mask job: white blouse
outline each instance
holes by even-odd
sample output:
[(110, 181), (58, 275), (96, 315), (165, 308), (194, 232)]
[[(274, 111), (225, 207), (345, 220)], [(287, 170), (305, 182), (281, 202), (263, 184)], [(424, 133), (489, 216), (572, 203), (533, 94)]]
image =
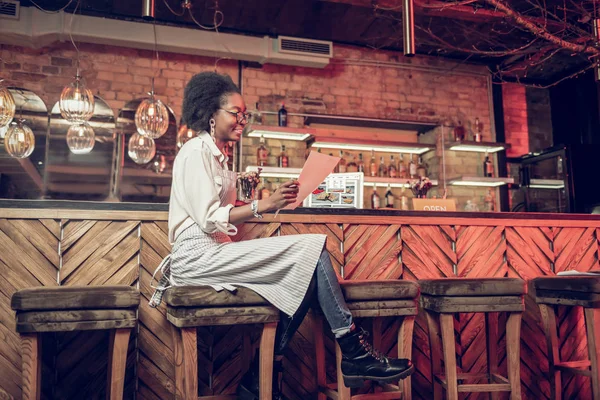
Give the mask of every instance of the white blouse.
[(236, 235), (237, 228), (229, 223), (229, 213), (234, 204), (221, 205), (220, 195), (223, 179), (222, 170), (227, 170), (227, 158), (218, 148), (208, 133), (204, 132), (197, 137), (186, 142), (179, 152), (174, 161), (172, 177), (172, 184), (170, 196), (168, 225), (169, 229), (169, 241), (172, 245), (180, 233), (195, 223), (200, 227), (203, 232), (209, 234), (220, 231), (230, 235)]

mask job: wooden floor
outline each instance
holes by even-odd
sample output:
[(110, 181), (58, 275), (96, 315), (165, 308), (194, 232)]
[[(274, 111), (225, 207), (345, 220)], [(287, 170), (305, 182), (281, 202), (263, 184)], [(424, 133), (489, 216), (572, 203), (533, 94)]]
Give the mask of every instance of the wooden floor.
[[(119, 284), (138, 287), (143, 295), (139, 311), (139, 326), (130, 343), (125, 399), (173, 399), (174, 363), (170, 330), (164, 308), (152, 309), (146, 304), (151, 294), (150, 276), (168, 251), (166, 213), (61, 212), (0, 210), (0, 399), (21, 397), (19, 337), (15, 332), (14, 314), (10, 308), (10, 297), (18, 289), (35, 286)], [(245, 223), (235, 240), (303, 233), (325, 233), (329, 237), (328, 246), (340, 279), (417, 279), (444, 277), (520, 277), (528, 279), (561, 271), (598, 269), (600, 221), (516, 220), (387, 217), (383, 220), (341, 217), (336, 221), (329, 217), (280, 215), (276, 221), (269, 216), (259, 223)], [(46, 334), (43, 343), (43, 392), (46, 399), (95, 399), (104, 397), (105, 389), (108, 334), (101, 332)], [(248, 365), (258, 338), (255, 326), (241, 328), (202, 328), (199, 333), (199, 386), (202, 394), (232, 394), (243, 370)], [(521, 373), (524, 399), (542, 400), (549, 398), (549, 385), (543, 374), (547, 367), (544, 338), (538, 309), (528, 295), (522, 329), (521, 350)], [(284, 394), (289, 400), (316, 399), (315, 364), (311, 318), (307, 318), (292, 342), (284, 360)], [(462, 315), (456, 321), (458, 363), (462, 371), (485, 371), (486, 358), (482, 315)], [(582, 311), (559, 308), (561, 358), (575, 360), (587, 357)], [(413, 355), (417, 369), (413, 377), (413, 399), (431, 399), (429, 353), (425, 318), (419, 314), (415, 328)], [(590, 384), (586, 378), (565, 376), (563, 382), (565, 399), (591, 399)], [(388, 320), (384, 323), (383, 348), (392, 354), (396, 351), (394, 342), (398, 321)], [(332, 339), (328, 336), (330, 380), (334, 377)], [(499, 341), (501, 371), (505, 371), (504, 334)], [(464, 398), (483, 399), (487, 396), (474, 394)]]

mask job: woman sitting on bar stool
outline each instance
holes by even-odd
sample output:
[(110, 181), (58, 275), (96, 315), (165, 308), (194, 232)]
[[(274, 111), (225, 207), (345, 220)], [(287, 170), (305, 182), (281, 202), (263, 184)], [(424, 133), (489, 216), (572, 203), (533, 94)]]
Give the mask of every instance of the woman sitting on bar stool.
[[(184, 144), (174, 162), (169, 211), (169, 241), (173, 245), (171, 254), (165, 258), (159, 267), (163, 275), (149, 304), (155, 308), (160, 304), (163, 291), (170, 286), (195, 285), (208, 285), (218, 291), (224, 289), (235, 291), (237, 287), (246, 287), (258, 293), (280, 310), (282, 314), (276, 333), (274, 374), (280, 373), (283, 351), (305, 316), (314, 294), (340, 346), (343, 356), (341, 369), (347, 386), (354, 386), (366, 379), (389, 383), (407, 377), (415, 370), (410, 360), (388, 358), (375, 351), (365, 340), (365, 332), (355, 328), (325, 246), (326, 235), (313, 234), (281, 236), (232, 243), (230, 236), (237, 233), (236, 225), (253, 218), (262, 218), (261, 213), (279, 210), (297, 199), (298, 181), (284, 182), (268, 199), (254, 200), (251, 204), (235, 207), (237, 173), (228, 170), (224, 148), (231, 141), (239, 141), (249, 116), (239, 90), (230, 77), (213, 73), (201, 73), (194, 76), (186, 86), (184, 96), (182, 122), (201, 134)], [(250, 369), (242, 378), (237, 393), (241, 399), (258, 399), (258, 361), (256, 356)], [(279, 398), (280, 389), (275, 387), (274, 398)]]

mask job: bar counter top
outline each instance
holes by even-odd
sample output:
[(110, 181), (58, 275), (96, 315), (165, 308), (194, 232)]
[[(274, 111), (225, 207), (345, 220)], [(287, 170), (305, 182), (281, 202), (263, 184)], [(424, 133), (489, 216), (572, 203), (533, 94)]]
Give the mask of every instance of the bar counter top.
[[(299, 208), (251, 220), (240, 225), (233, 241), (299, 234), (325, 234), (332, 263), (340, 280), (369, 280), (402, 279), (416, 281), (435, 278), (519, 277), (527, 281), (539, 276), (554, 275), (563, 271), (600, 270), (600, 215), (460, 212), (424, 212), (395, 210)], [(135, 390), (139, 398), (173, 398), (174, 361), (170, 355), (173, 344), (164, 306), (154, 310), (147, 305), (153, 291), (150, 283), (153, 272), (171, 249), (167, 236), (168, 204), (60, 201), (46, 200), (1, 200), (0, 205), (0, 339), (0, 399), (4, 392), (15, 398), (21, 398), (19, 338), (15, 331), (14, 313), (10, 310), (10, 298), (17, 289), (39, 286), (101, 285), (126, 285), (138, 288), (142, 296), (139, 312), (139, 328), (130, 355), (132, 375), (126, 379), (126, 398), (132, 398)], [(252, 330), (237, 327), (232, 329), (202, 330), (200, 336), (206, 345), (201, 350), (201, 395), (216, 395), (234, 393), (241, 371), (252, 356)], [(70, 375), (69, 379), (57, 384), (57, 393), (69, 389), (68, 382), (103, 382), (106, 359), (97, 356), (104, 353), (103, 333), (82, 333), (74, 336), (57, 336), (56, 341), (61, 351), (45, 350), (44, 359), (55, 360), (49, 371), (56, 369), (58, 376)], [(521, 371), (523, 399), (548, 399), (546, 348), (539, 312), (532, 296), (527, 294), (521, 339)], [(287, 397), (294, 400), (316, 398), (312, 324), (307, 318), (286, 353), (284, 378)], [(456, 320), (459, 366), (463, 371), (485, 372), (485, 335), (482, 315), (460, 315)], [(415, 321), (413, 356), (416, 369), (412, 382), (413, 399), (432, 399), (427, 322), (420, 312)], [(587, 355), (583, 321), (580, 310), (560, 310), (559, 332), (568, 332), (560, 341), (561, 350), (573, 360), (585, 359)], [(591, 399), (589, 379), (576, 376), (564, 380), (564, 398)], [(392, 355), (395, 350), (394, 320), (382, 324), (385, 330), (380, 348)], [(76, 398), (94, 398), (100, 387), (93, 386)], [(79, 360), (76, 368), (70, 368), (72, 359)], [(503, 341), (498, 348), (504, 352)]]

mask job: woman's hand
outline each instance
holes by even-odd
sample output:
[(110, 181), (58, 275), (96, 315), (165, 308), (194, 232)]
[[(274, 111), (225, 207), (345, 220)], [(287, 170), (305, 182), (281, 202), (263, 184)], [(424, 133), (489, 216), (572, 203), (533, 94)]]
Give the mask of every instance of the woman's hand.
[(268, 211), (275, 211), (285, 207), (289, 204), (296, 202), (299, 188), (299, 182), (296, 180), (290, 180), (280, 185), (278, 189), (267, 199), (266, 199), (269, 203)]

